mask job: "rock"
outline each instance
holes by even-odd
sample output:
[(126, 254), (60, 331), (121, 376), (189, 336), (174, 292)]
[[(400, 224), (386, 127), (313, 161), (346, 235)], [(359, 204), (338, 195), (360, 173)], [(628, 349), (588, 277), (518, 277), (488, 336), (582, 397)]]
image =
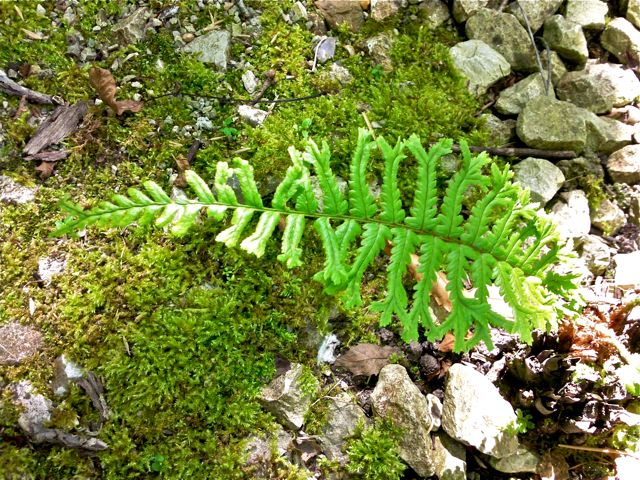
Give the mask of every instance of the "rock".
[(493, 114), (483, 114), (482, 116), (485, 120), (485, 127), (489, 132), (489, 145), (499, 147), (509, 143), (516, 137), (516, 119), (501, 120)]
[(439, 480), (466, 480), (466, 450), (464, 446), (452, 439), (443, 431), (439, 431), (435, 436), (433, 441), (434, 451), (432, 455), (435, 468), (435, 473)]
[(240, 117), (254, 127), (262, 125), (268, 116), (269, 112), (247, 105), (239, 105), (238, 108), (238, 113)]
[(584, 262), (589, 271), (595, 276), (604, 274), (610, 262), (612, 249), (598, 236), (589, 234), (580, 239), (578, 249), (581, 252), (580, 257)]
[(296, 23), (300, 21), (306, 21), (308, 18), (308, 13), (304, 4), (300, 1), (296, 1), (291, 10), (289, 15), (292, 22)]
[(54, 377), (52, 385), (53, 392), (55, 396), (62, 397), (68, 395), (70, 383), (83, 378), (84, 374), (81, 368), (73, 362), (67, 359), (65, 355), (60, 355), (54, 362)]
[(212, 64), (225, 71), (229, 60), (231, 35), (229, 31), (223, 30), (215, 30), (195, 38), (192, 42), (183, 47), (183, 51), (190, 53), (199, 54), (199, 58), (202, 62)]
[(587, 139), (587, 144), (588, 148), (595, 152), (610, 153), (632, 143), (634, 131), (634, 127), (611, 118), (605, 117), (600, 117), (590, 112), (585, 112), (585, 120), (588, 132)]
[[(556, 12), (564, 0), (537, 0), (535, 1), (528, 1), (520, 2), (520, 5), (525, 13), (531, 29), (535, 33), (543, 25), (545, 20)], [(521, 11), (516, 3), (512, 2), (507, 6), (506, 11), (514, 15), (519, 20), (522, 25), (526, 27), (526, 23)]]
[(564, 187), (568, 190), (587, 189), (592, 187), (594, 182), (604, 179), (604, 171), (598, 158), (594, 156), (588, 156), (584, 157), (579, 157), (569, 160), (561, 160), (556, 164), (562, 171), (565, 177)]
[(332, 81), (336, 81), (344, 85), (351, 83), (353, 79), (352, 75), (346, 67), (339, 65), (335, 63), (332, 63), (329, 68), (329, 70), (327, 73), (328, 79)]
[(365, 48), (368, 53), (376, 63), (382, 66), (385, 71), (391, 71), (393, 68), (393, 63), (389, 53), (392, 45), (392, 40), (390, 36), (384, 33), (372, 37), (365, 40)]
[(491, 85), (507, 76), (511, 73), (511, 67), (504, 57), (480, 40), (471, 40), (454, 45), (450, 50), (450, 53), (453, 64), (462, 76), (469, 80), (468, 87), (471, 93), (478, 96), (484, 94)]
[(546, 95), (555, 98), (553, 87), (549, 84), (549, 93), (545, 93), (545, 80), (541, 73), (534, 73), (501, 92), (495, 105), (495, 109), (500, 113), (506, 115), (518, 115), (522, 109), (530, 100), (539, 96)]
[(12, 321), (0, 326), (0, 354), (0, 365), (18, 365), (24, 360), (34, 355), (41, 349), (43, 344), (41, 335), (38, 331), (26, 326), (24, 326), (14, 321)]
[(521, 112), (517, 120), (517, 133), (520, 139), (528, 146), (535, 148), (553, 150), (572, 150), (579, 153), (585, 148), (587, 130), (582, 110), (570, 103), (556, 100), (546, 96), (541, 96), (530, 101)]
[(335, 53), (336, 47), (337, 42), (335, 37), (325, 37), (320, 40), (316, 46), (315, 51), (315, 57), (318, 63), (323, 64), (334, 57)]
[(337, 460), (341, 462), (346, 461), (347, 457), (342, 451), (342, 446), (347, 438), (354, 435), (357, 426), (359, 422), (369, 423), (364, 411), (349, 393), (343, 392), (335, 396), (329, 397), (329, 402), (327, 416), (327, 422), (323, 428), (323, 432), (320, 439), (325, 454), (329, 460)]
[(636, 288), (640, 287), (640, 251), (637, 250), (627, 254), (616, 254), (613, 258), (616, 265), (615, 276), (615, 285), (624, 288)]
[(498, 12), (484, 7), (474, 14), (466, 23), (465, 32), (470, 39), (481, 40), (504, 56), (514, 70), (535, 71), (537, 67), (534, 50), (527, 32), (514, 15)]
[(274, 431), (265, 436), (253, 436), (249, 438), (243, 448), (245, 462), (245, 466), (251, 467), (252, 478), (270, 478), (270, 471), (274, 463), (274, 455), (281, 457), (286, 457), (292, 438), (280, 425), (277, 425)]
[(591, 223), (588, 200), (585, 194), (581, 189), (561, 193), (559, 201), (554, 204), (551, 210), (551, 215), (555, 219), (558, 226), (558, 230), (563, 237), (574, 239), (587, 235), (590, 231)]
[(370, 14), (372, 19), (376, 21), (381, 21), (399, 12), (401, 8), (406, 8), (408, 4), (407, 0), (371, 0), (370, 5)]
[(186, 43), (189, 43), (195, 39), (195, 35), (193, 33), (189, 32), (185, 32), (182, 36), (182, 40)]
[(316, 378), (304, 372), (303, 365), (293, 363), (288, 371), (274, 379), (268, 386), (264, 387), (258, 399), (267, 411), (271, 412), (283, 426), (298, 431), (304, 424), (304, 417), (309, 408), (312, 399), (318, 388), (318, 382)]
[(490, 0), (454, 0), (453, 3), (452, 12), (455, 20), (459, 23), (465, 22), (467, 19), (473, 15), (479, 10), (487, 6)]
[(59, 274), (63, 272), (66, 267), (67, 262), (65, 258), (61, 256), (52, 256), (50, 257), (43, 257), (38, 260), (38, 276), (45, 284), (49, 284), (54, 276)]
[(36, 189), (32, 188), (26, 187), (15, 181), (11, 177), (0, 175), (0, 202), (12, 204), (23, 204), (28, 203), (34, 200)]
[(608, 13), (608, 6), (605, 2), (598, 0), (567, 0), (565, 17), (569, 20), (579, 24), (584, 29), (602, 30), (605, 26), (605, 20)]
[(242, 75), (241, 79), (243, 83), (245, 90), (252, 96), (258, 87), (258, 81), (255, 75), (252, 70), (246, 70)]
[(393, 364), (384, 367), (380, 372), (378, 381), (374, 390), (371, 395), (371, 403), (374, 413), (379, 417), (392, 420), (395, 426), (402, 430), (402, 435), (399, 441), (400, 457), (421, 476), (426, 477), (434, 475), (435, 469), (431, 455), (432, 447), (430, 433), (434, 428), (434, 420), (431, 415), (428, 402), (408, 376), (405, 368), (399, 365)]
[(493, 458), (489, 458), (490, 465), (497, 471), (505, 473), (536, 473), (540, 457), (533, 451), (521, 445), (514, 454), (500, 459)]
[(616, 182), (626, 183), (630, 185), (640, 183), (640, 145), (628, 145), (612, 153), (609, 157), (607, 161), (606, 167), (612, 179)]
[(40, 394), (35, 393), (33, 386), (29, 381), (21, 381), (8, 387), (12, 390), (14, 404), (22, 409), (17, 422), (26, 434), (33, 435), (37, 434), (46, 429), (45, 424), (51, 420), (51, 416), (53, 409), (53, 404), (49, 399)]
[[(545, 71), (551, 71), (551, 83), (556, 87), (562, 77), (568, 72), (563, 62), (559, 56), (555, 51), (549, 50), (547, 53), (547, 50), (543, 50), (540, 54), (541, 62)], [(551, 64), (549, 68), (549, 60)]]
[(630, 21), (635, 27), (640, 28), (640, 0), (627, 0), (626, 19)]
[(518, 181), (523, 188), (529, 188), (531, 195), (531, 201), (540, 203), (543, 207), (557, 193), (564, 183), (565, 178), (561, 170), (552, 163), (547, 160), (529, 157), (520, 162), (513, 167), (514, 172), (514, 180)]
[(332, 364), (336, 361), (336, 357), (335, 350), (341, 343), (337, 336), (334, 334), (330, 334), (325, 336), (320, 345), (318, 349), (317, 356), (317, 364), (327, 363)]
[(544, 25), (543, 38), (551, 49), (557, 51), (560, 56), (575, 63), (581, 64), (585, 63), (588, 57), (587, 41), (580, 25), (567, 19), (561, 15), (554, 15), (545, 21)]
[(624, 107), (618, 108), (614, 108), (610, 114), (611, 118), (617, 119), (629, 125), (635, 125), (640, 123), (640, 109), (632, 105), (625, 105)]
[(624, 64), (630, 64), (630, 66), (634, 66), (640, 63), (640, 33), (628, 20), (618, 17), (609, 22), (605, 28), (600, 38), (600, 42), (603, 47), (617, 57), (620, 62)]
[(597, 208), (593, 213), (591, 217), (591, 222), (594, 226), (602, 231), (606, 236), (614, 236), (626, 223), (626, 217), (623, 210), (610, 200), (606, 199), (601, 201)]
[(141, 7), (136, 10), (130, 15), (124, 18), (114, 25), (112, 31), (119, 44), (124, 46), (142, 41), (144, 38), (146, 33), (145, 28), (147, 20), (151, 16), (151, 11), (145, 7)]
[(449, 436), (467, 445), (473, 446), (482, 452), (497, 458), (503, 458), (514, 454), (517, 450), (519, 445), (517, 436), (513, 433), (509, 433), (509, 428), (515, 424), (517, 417), (510, 403), (503, 399), (495, 386), (483, 375), (471, 367), (463, 364), (458, 363), (451, 366), (448, 373), (443, 406), (442, 427)]
[(640, 226), (640, 191), (635, 191), (630, 195), (629, 204), (629, 222), (635, 225)]
[(439, 27), (449, 20), (450, 16), (449, 7), (440, 0), (425, 0), (418, 5), (419, 13), (422, 23), (429, 28), (434, 29)]
[(321, 14), (332, 29), (344, 23), (348, 24), (350, 29), (355, 32), (360, 29), (364, 22), (364, 16), (360, 2), (351, 0), (314, 0), (315, 6), (319, 9)]

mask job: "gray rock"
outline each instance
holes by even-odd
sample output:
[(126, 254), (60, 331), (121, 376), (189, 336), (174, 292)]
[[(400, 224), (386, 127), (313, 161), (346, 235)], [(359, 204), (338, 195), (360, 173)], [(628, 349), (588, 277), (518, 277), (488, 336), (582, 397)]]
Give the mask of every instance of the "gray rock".
[(528, 102), (534, 98), (545, 95), (555, 98), (553, 86), (549, 84), (549, 91), (547, 95), (546, 90), (546, 83), (544, 77), (539, 73), (534, 73), (501, 92), (495, 105), (495, 109), (500, 113), (506, 115), (517, 115)]
[(363, 409), (359, 406), (351, 395), (345, 392), (343, 392), (333, 397), (329, 397), (329, 403), (327, 415), (327, 422), (324, 426), (320, 441), (323, 447), (325, 454), (329, 460), (336, 460), (343, 462), (347, 459), (346, 455), (342, 452), (342, 446), (347, 438), (354, 435), (358, 423), (362, 422), (367, 424), (368, 420)]
[(390, 57), (390, 52), (392, 44), (392, 39), (388, 34), (382, 33), (373, 37), (366, 39), (364, 44), (367, 52), (377, 64), (381, 65), (386, 71), (391, 71), (393, 68), (393, 63)]
[(588, 189), (592, 187), (594, 182), (600, 180), (604, 179), (604, 170), (601, 165), (599, 159), (595, 156), (583, 156), (568, 160), (561, 160), (556, 164), (561, 170), (565, 177), (564, 187), (568, 190)]
[(69, 392), (70, 383), (85, 377), (82, 370), (78, 365), (71, 361), (63, 354), (56, 358), (54, 362), (54, 376), (52, 386), (53, 392), (55, 396), (62, 397), (66, 396)]
[(505, 58), (482, 41), (478, 40), (471, 40), (459, 43), (450, 49), (450, 53), (453, 64), (462, 76), (469, 80), (468, 87), (472, 94), (479, 95), (484, 94), (491, 85), (505, 77), (511, 73), (511, 67)]
[(492, 114), (483, 114), (482, 116), (485, 120), (484, 126), (489, 132), (489, 145), (499, 147), (507, 144), (516, 138), (516, 120), (514, 119), (502, 120)]
[(634, 131), (633, 127), (624, 123), (608, 117), (600, 117), (590, 112), (585, 112), (585, 120), (588, 132), (587, 139), (587, 144), (588, 148), (595, 152), (610, 153), (632, 143)]
[(243, 448), (243, 452), (246, 466), (251, 467), (254, 478), (270, 478), (270, 472), (274, 462), (274, 456), (278, 456), (287, 459), (288, 450), (292, 439), (290, 434), (283, 430), (280, 425), (276, 425), (275, 430), (267, 435), (249, 437)]
[[(567, 69), (559, 55), (555, 51), (549, 50), (550, 51), (545, 50), (540, 53), (541, 62), (546, 73), (550, 70), (551, 74), (551, 82), (554, 87), (558, 84), (561, 78), (567, 73)], [(549, 60), (551, 64), (549, 65)]]
[(567, 19), (581, 25), (583, 29), (602, 30), (605, 26), (605, 21), (608, 11), (608, 4), (599, 0), (568, 0), (567, 2), (565, 15)]
[(579, 240), (578, 250), (580, 253), (580, 257), (584, 262), (586, 266), (593, 275), (602, 275), (606, 270), (611, 260), (612, 249), (598, 236), (589, 234)]
[(425, 0), (418, 5), (419, 11), (421, 14), (421, 18), (426, 26), (433, 29), (439, 27), (449, 20), (450, 16), (449, 7), (440, 0)]
[(487, 6), (490, 0), (454, 0), (452, 10), (453, 15), (456, 21), (460, 23), (464, 22), (473, 15), (479, 10)]
[(505, 473), (536, 473), (540, 457), (533, 451), (521, 445), (513, 455), (499, 459), (493, 458), (489, 458), (490, 465), (496, 470)]
[[(556, 12), (564, 0), (536, 0), (534, 1), (523, 1), (519, 2), (526, 15), (528, 21), (532, 31), (535, 33), (543, 25), (545, 20)], [(512, 2), (507, 6), (506, 11), (516, 16), (522, 25), (526, 27), (526, 23), (521, 11), (516, 3)]]
[(531, 201), (540, 203), (543, 207), (557, 193), (564, 183), (565, 178), (561, 170), (552, 163), (547, 160), (529, 157), (520, 162), (513, 167), (514, 173), (514, 179), (524, 188), (529, 188), (531, 195)]
[(242, 75), (241, 79), (243, 83), (244, 88), (250, 95), (254, 94), (258, 87), (258, 81), (255, 75), (252, 70), (246, 70)]
[(537, 67), (534, 50), (527, 32), (514, 15), (499, 12), (491, 9), (483, 8), (474, 14), (467, 22), (465, 28), (466, 34), (470, 39), (481, 40), (504, 56), (514, 70), (535, 71)]
[(323, 64), (334, 57), (337, 43), (336, 37), (325, 37), (320, 40), (316, 46), (315, 51), (315, 58), (319, 64)]
[(585, 63), (588, 57), (588, 53), (587, 42), (582, 29), (580, 25), (567, 19), (561, 15), (554, 15), (546, 20), (544, 26), (543, 38), (551, 49), (557, 51), (560, 56), (575, 63), (581, 64)]
[(41, 349), (43, 344), (41, 335), (38, 331), (26, 326), (24, 326), (14, 321), (5, 324), (0, 327), (0, 365), (18, 365), (24, 360), (34, 355)]
[(640, 61), (640, 33), (628, 20), (618, 17), (609, 22), (605, 28), (600, 38), (600, 42), (603, 47), (617, 57), (620, 62), (624, 64), (637, 65)]
[(231, 35), (229, 31), (223, 30), (215, 30), (196, 38), (190, 43), (183, 47), (183, 51), (190, 53), (198, 54), (201, 61), (205, 63), (210, 63), (225, 71), (229, 60)]
[(434, 438), (433, 444), (434, 448), (433, 457), (433, 462), (435, 466), (435, 473), (439, 480), (466, 480), (466, 450), (464, 446), (452, 439), (444, 431), (439, 431)]
[(145, 29), (146, 23), (152, 12), (147, 7), (141, 7), (136, 10), (130, 15), (122, 19), (113, 27), (112, 31), (119, 44), (124, 46), (142, 41), (144, 39), (146, 30)]
[(401, 8), (406, 8), (408, 4), (408, 0), (370, 0), (370, 14), (372, 19), (376, 21), (381, 21), (399, 12)]
[(258, 398), (259, 402), (264, 406), (267, 411), (271, 412), (282, 425), (293, 430), (298, 430), (304, 425), (304, 417), (310, 406), (313, 397), (318, 389), (318, 382), (316, 378), (304, 373), (303, 365), (297, 364), (292, 364), (290, 370), (276, 378), (267, 386), (263, 388)]
[(314, 4), (319, 10), (321, 14), (332, 29), (334, 29), (340, 24), (347, 23), (352, 31), (358, 31), (364, 22), (364, 15), (359, 1), (347, 0), (315, 0)]
[(628, 145), (612, 153), (609, 157), (607, 161), (606, 167), (612, 179), (616, 182), (626, 183), (630, 185), (640, 183), (640, 145)]
[(17, 422), (26, 434), (34, 435), (39, 433), (46, 429), (45, 424), (50, 421), (53, 409), (53, 404), (49, 399), (42, 395), (35, 392), (32, 384), (28, 381), (21, 381), (9, 387), (13, 393), (13, 402), (22, 409)]
[(329, 80), (336, 81), (342, 84), (348, 84), (352, 82), (353, 78), (351, 74), (347, 68), (336, 63), (332, 63), (329, 68), (327, 74)]
[(527, 145), (534, 148), (554, 150), (572, 150), (576, 152), (582, 152), (586, 144), (586, 123), (581, 109), (570, 103), (556, 100), (542, 95), (530, 101), (521, 112), (517, 120), (517, 132), (520, 139)]
[(378, 417), (390, 419), (394, 424), (402, 430), (402, 436), (399, 442), (400, 457), (421, 476), (427, 477), (436, 473), (431, 454), (432, 448), (431, 439), (429, 434), (434, 428), (434, 420), (431, 416), (431, 412), (427, 401), (409, 377), (404, 367), (395, 364), (391, 364), (384, 367), (380, 372), (379, 378), (375, 388), (371, 395), (371, 404), (374, 412)]
[(602, 231), (606, 236), (615, 235), (626, 223), (626, 217), (622, 209), (612, 201), (607, 199), (602, 200), (591, 216), (591, 222), (594, 226)]
[(240, 117), (254, 127), (262, 125), (268, 116), (270, 112), (253, 107), (249, 105), (240, 105), (237, 110)]
[(556, 221), (559, 233), (565, 238), (575, 239), (588, 234), (591, 227), (591, 223), (588, 200), (585, 194), (581, 189), (561, 193), (559, 201), (554, 204), (551, 210), (551, 215)]
[(334, 334), (330, 334), (324, 337), (318, 349), (317, 356), (317, 364), (320, 365), (324, 363), (332, 364), (336, 361), (337, 357), (336, 358), (335, 350), (341, 343), (337, 336)]
[(0, 175), (0, 202), (12, 204), (23, 204), (28, 203), (34, 200), (36, 189), (24, 186), (12, 179), (11, 177)]
[(635, 27), (640, 28), (640, 0), (627, 0), (626, 19), (630, 21)]
[(300, 21), (306, 21), (308, 18), (308, 13), (304, 4), (300, 1), (296, 1), (291, 10), (289, 15), (292, 22), (296, 23)]
[(510, 403), (503, 399), (495, 386), (483, 375), (471, 367), (463, 364), (455, 364), (449, 369), (445, 392), (442, 421), (442, 427), (449, 436), (467, 445), (475, 447), (482, 452), (497, 458), (503, 458), (514, 454), (517, 450), (519, 445), (517, 436), (509, 432), (509, 428), (514, 425), (517, 417)]
[(64, 256), (58, 255), (57, 256), (43, 257), (38, 260), (38, 276), (45, 284), (49, 284), (55, 275), (62, 273), (66, 267), (67, 262)]

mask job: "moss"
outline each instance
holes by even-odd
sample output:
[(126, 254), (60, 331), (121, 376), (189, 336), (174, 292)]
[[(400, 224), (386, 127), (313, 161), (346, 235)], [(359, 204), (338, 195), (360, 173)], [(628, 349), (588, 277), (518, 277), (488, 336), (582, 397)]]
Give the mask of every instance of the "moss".
[(366, 428), (360, 425), (354, 436), (347, 444), (347, 452), (349, 459), (346, 468), (348, 472), (366, 480), (391, 480), (400, 479), (406, 466), (399, 457), (398, 445), (399, 431), (391, 422), (381, 421), (373, 426)]

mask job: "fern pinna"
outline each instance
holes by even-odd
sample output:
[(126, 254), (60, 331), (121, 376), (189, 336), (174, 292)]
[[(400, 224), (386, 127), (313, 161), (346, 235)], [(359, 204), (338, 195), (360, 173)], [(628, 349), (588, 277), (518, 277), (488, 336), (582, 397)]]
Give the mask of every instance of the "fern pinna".
[[(261, 256), (281, 219), (285, 219), (280, 259), (291, 269), (302, 264), (301, 241), (307, 220), (311, 218), (325, 250), (324, 268), (313, 277), (323, 284), (328, 294), (342, 293), (347, 307), (361, 305), (360, 288), (365, 271), (387, 245), (391, 245), (386, 296), (371, 307), (381, 313), (381, 325), (388, 325), (395, 315), (401, 321), (403, 338), (408, 341), (417, 340), (419, 327), (423, 327), (427, 338), (434, 341), (450, 331), (455, 334), (455, 351), (467, 350), (482, 340), (491, 346), (490, 326), (500, 326), (530, 342), (532, 329), (553, 327), (558, 309), (558, 298), (573, 288), (569, 277), (555, 273), (551, 268), (562, 256), (560, 239), (552, 222), (541, 212), (528, 205), (528, 192), (511, 183), (511, 172), (491, 164), (487, 176), (482, 170), (490, 161), (486, 154), (472, 155), (465, 143), (461, 141), (462, 162), (444, 192), (439, 191), (436, 180), (439, 159), (452, 151), (452, 140), (441, 140), (426, 152), (417, 135), (391, 145), (382, 138), (372, 141), (369, 132), (361, 128), (351, 163), (347, 194), (343, 194), (330, 165), (330, 151), (326, 142), (320, 147), (310, 139), (304, 152), (289, 148), (292, 163), (276, 190), (270, 207), (264, 206), (249, 163), (241, 159), (217, 164), (213, 190), (193, 171), (186, 171), (186, 179), (198, 198), (171, 199), (155, 182), (144, 182), (145, 191), (129, 189), (128, 196), (118, 195), (87, 210), (69, 202), (62, 204), (69, 216), (57, 225), (56, 236), (94, 225), (123, 227), (133, 223), (140, 225), (152, 222), (176, 235), (183, 235), (201, 216), (214, 221), (222, 221), (227, 211), (233, 212), (230, 226), (218, 234), (216, 239), (230, 247), (238, 245), (247, 252)], [(431, 290), (439, 270), (445, 272), (452, 306), (450, 314), (442, 323), (435, 322), (429, 308)], [(415, 158), (417, 164), (415, 196), (408, 212), (403, 208), (397, 175), (406, 150)], [(384, 161), (384, 175), (379, 201), (372, 196), (366, 176), (372, 151), (377, 148)], [(497, 284), (501, 295), (513, 310), (513, 320), (508, 320), (490, 309), (488, 286)], [(418, 279), (411, 296), (405, 287), (406, 273), (414, 253), (419, 256)], [(239, 180), (242, 202), (228, 183), (233, 174)], [(470, 209), (464, 203), (470, 192), (479, 199)], [(251, 235), (244, 235), (255, 215), (259, 217)], [(312, 171), (320, 191), (313, 190)], [(476, 289), (470, 295), (469, 284)]]

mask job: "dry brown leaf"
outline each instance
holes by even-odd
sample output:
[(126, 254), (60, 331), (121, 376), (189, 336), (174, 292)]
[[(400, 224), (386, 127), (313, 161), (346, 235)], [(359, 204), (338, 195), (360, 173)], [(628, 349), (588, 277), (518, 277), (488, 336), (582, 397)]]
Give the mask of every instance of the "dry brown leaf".
[(389, 359), (391, 355), (401, 353), (397, 348), (388, 346), (382, 347), (378, 345), (364, 343), (356, 345), (337, 358), (335, 365), (339, 367), (345, 368), (355, 375), (361, 375), (365, 376), (378, 375), (381, 369), (385, 366), (390, 363)]
[(186, 178), (185, 173), (190, 167), (189, 161), (184, 156), (180, 155), (175, 159), (177, 165), (178, 175), (175, 181), (175, 185), (180, 188), (185, 188), (188, 184)]
[(447, 332), (444, 337), (442, 341), (438, 344), (437, 350), (444, 353), (452, 352), (455, 342), (455, 337), (453, 333)]
[(55, 166), (55, 162), (44, 162), (43, 160), (39, 166), (35, 168), (39, 173), (41, 179), (45, 179), (49, 178), (52, 174)]
[(446, 275), (441, 271), (437, 271), (437, 280), (433, 284), (431, 293), (436, 302), (440, 306), (444, 308), (447, 312), (451, 312), (452, 308), (452, 304), (450, 298), (449, 292), (446, 288), (448, 281)]
[(142, 108), (144, 103), (140, 101), (130, 100), (116, 100), (116, 83), (110, 71), (97, 67), (92, 67), (89, 72), (89, 77), (90, 83), (96, 91), (103, 102), (109, 106), (118, 116), (126, 111), (139, 112)]

